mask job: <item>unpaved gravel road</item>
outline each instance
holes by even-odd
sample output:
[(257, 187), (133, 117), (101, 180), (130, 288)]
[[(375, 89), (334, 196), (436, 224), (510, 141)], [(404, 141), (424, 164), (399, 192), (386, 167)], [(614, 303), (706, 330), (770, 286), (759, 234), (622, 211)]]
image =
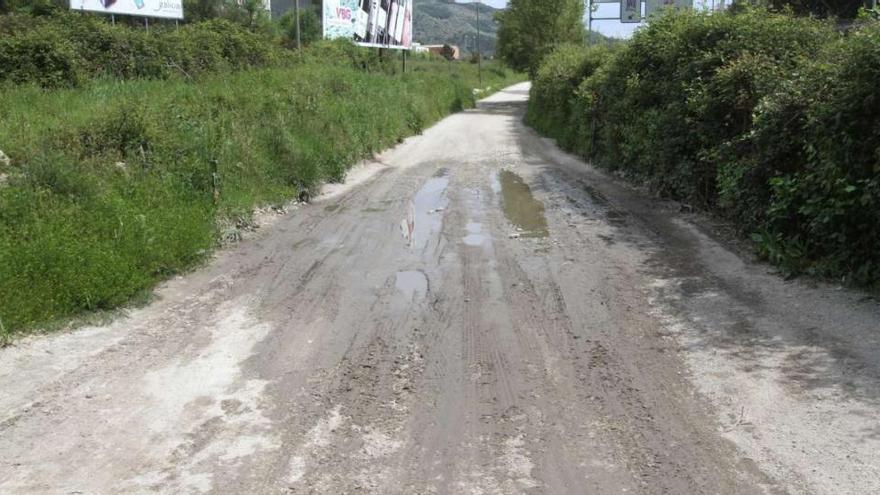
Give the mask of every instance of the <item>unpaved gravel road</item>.
[(221, 252), (207, 267), (160, 287), (157, 301), (106, 326), (27, 339), (0, 351), (0, 493), (679, 493), (880, 493), (880, 309), (875, 301), (845, 290), (780, 279), (767, 268), (734, 254), (695, 218), (679, 213), (676, 205), (652, 200), (561, 152), (520, 124), (529, 86), (516, 85), (482, 102), (478, 109), (454, 115), (353, 174), (361, 179), (281, 217), (248, 239)]

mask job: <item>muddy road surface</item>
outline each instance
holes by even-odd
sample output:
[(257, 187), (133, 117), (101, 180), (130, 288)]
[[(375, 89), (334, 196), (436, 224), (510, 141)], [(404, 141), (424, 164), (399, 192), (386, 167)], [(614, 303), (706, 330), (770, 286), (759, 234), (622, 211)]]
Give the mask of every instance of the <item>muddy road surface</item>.
[(156, 301), (107, 325), (26, 339), (0, 351), (0, 493), (375, 493), (380, 494), (653, 493), (879, 493), (880, 485), (880, 311), (875, 300), (833, 286), (785, 280), (730, 249), (716, 229), (673, 204), (657, 201), (561, 152), (520, 123), (529, 87), (519, 84), (482, 101), (477, 109), (454, 115), (352, 173), (352, 182), (282, 216), (244, 241), (226, 249), (202, 269), (161, 286)]

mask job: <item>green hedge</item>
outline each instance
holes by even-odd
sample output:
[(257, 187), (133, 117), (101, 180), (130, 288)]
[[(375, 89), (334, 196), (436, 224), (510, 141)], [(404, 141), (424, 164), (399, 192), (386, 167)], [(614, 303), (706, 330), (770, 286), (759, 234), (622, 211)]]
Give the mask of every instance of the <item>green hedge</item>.
[[(755, 237), (765, 255), (792, 271), (809, 270), (828, 276), (843, 274), (858, 283), (880, 285), (880, 92), (876, 83), (880, 80), (880, 26), (876, 23), (850, 33), (830, 46), (821, 56), (800, 68), (781, 90), (769, 95), (758, 109), (753, 133), (744, 141), (752, 150), (749, 156), (751, 162), (775, 164), (775, 172), (768, 180), (770, 201), (763, 226)], [(790, 139), (782, 140), (779, 133), (780, 125), (785, 126)], [(791, 166), (791, 158), (797, 159), (798, 166)]]
[(790, 273), (808, 272), (876, 287), (880, 280), (880, 104), (876, 84), (880, 71), (880, 28), (875, 24), (861, 26), (843, 35), (828, 23), (756, 9), (740, 8), (721, 14), (686, 12), (662, 17), (636, 32), (632, 40), (613, 52), (606, 48), (562, 47), (546, 59), (535, 78), (527, 121), (541, 132), (557, 138), (563, 146), (608, 169), (617, 170), (650, 186), (657, 193), (722, 213), (752, 235), (760, 252)]
[(570, 149), (577, 147), (585, 130), (580, 128), (583, 121), (578, 103), (575, 98), (578, 88), (583, 81), (591, 76), (609, 60), (614, 48), (607, 45), (597, 45), (589, 47), (567, 44), (558, 47), (543, 60), (534, 78), (526, 120), (530, 125), (554, 137), (564, 146)]
[(149, 31), (124, 25), (112, 26), (97, 16), (74, 13), (57, 13), (50, 16), (36, 17), (24, 15), (0, 16), (0, 81), (10, 81), (15, 84), (32, 83), (45, 87), (74, 87), (89, 79), (107, 77), (128, 79), (139, 78), (165, 79), (174, 75), (191, 78), (206, 73), (275, 65), (293, 56), (269, 38), (227, 21), (219, 19), (184, 25), (178, 29), (171, 27), (155, 27)]

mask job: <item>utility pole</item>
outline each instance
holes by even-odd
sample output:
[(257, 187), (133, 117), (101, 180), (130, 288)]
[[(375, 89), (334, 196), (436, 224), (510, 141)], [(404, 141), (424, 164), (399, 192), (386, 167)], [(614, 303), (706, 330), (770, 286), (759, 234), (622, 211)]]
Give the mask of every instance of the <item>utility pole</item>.
[(478, 71), (479, 85), (482, 90), (483, 85), (482, 78), (482, 58), (480, 42), (480, 17), (479, 15), (480, 11), (479, 7), (480, 3), (479, 0), (475, 3), (476, 11), (477, 33), (476, 46), (477, 50), (478, 66)]
[(299, 4), (299, 0), (294, 0), (295, 21), (296, 41), (296, 45), (298, 52), (301, 48), (300, 19)]
[(588, 44), (591, 45), (593, 44), (593, 30), (592, 26), (593, 16), (593, 0), (584, 0), (585, 5), (587, 6), (588, 16)]

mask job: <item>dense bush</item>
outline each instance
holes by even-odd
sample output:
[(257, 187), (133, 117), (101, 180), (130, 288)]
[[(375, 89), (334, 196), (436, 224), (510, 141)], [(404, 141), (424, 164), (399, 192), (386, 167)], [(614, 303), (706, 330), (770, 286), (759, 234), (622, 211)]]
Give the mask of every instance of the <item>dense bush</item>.
[[(48, 91), (34, 86), (0, 88), (0, 148), (12, 161), (0, 166), (0, 337), (87, 310), (114, 307), (172, 273), (178, 272), (203, 259), (220, 238), (247, 222), (254, 205), (280, 204), (323, 181), (341, 180), (352, 164), (413, 134), (455, 109), (472, 106), (477, 67), (459, 63), (451, 74), (445, 62), (415, 59), (406, 74), (390, 74), (375, 70), (360, 70), (347, 62), (351, 56), (371, 63), (372, 57), (337, 42), (314, 47), (322, 56), (305, 51), (303, 63), (281, 68), (247, 70), (202, 78), (197, 84), (184, 79), (94, 82), (79, 88)], [(518, 76), (490, 67), (483, 76), (494, 88), (513, 81)], [(325, 57), (342, 52), (341, 59)]]
[[(400, 64), (396, 57), (378, 50), (369, 50), (363, 49), (352, 43), (342, 40), (322, 40), (314, 43), (303, 54), (303, 60), (318, 63), (325, 60), (332, 60), (338, 63), (342, 63), (351, 68), (363, 71), (372, 72), (393, 73)], [(397, 55), (396, 51), (390, 53)]]
[[(320, 17), (319, 7), (304, 7), (300, 12), (300, 42), (301, 46), (307, 46), (314, 42), (321, 40), (323, 35)], [(296, 48), (296, 16), (294, 11), (289, 11), (277, 19), (277, 24), (280, 30), (282, 42), (287, 48)]]
[(629, 43), (612, 53), (594, 48), (564, 46), (546, 59), (537, 73), (527, 120), (540, 131), (558, 138), (561, 144), (604, 167), (624, 173), (651, 186), (657, 193), (722, 213), (753, 235), (760, 252), (791, 273), (807, 271), (827, 276), (841, 276), (860, 284), (880, 284), (880, 102), (875, 85), (880, 72), (880, 27), (869, 25), (842, 35), (828, 23), (743, 7), (731, 13), (713, 14), (687, 12), (661, 17), (637, 32)]
[(195, 77), (204, 73), (273, 65), (290, 56), (270, 39), (231, 22), (217, 19), (183, 26), (178, 29), (167, 27), (154, 28), (150, 32), (122, 25), (114, 26), (95, 16), (61, 12), (49, 16), (35, 17), (23, 15), (0, 16), (0, 82), (7, 80), (17, 83), (35, 83), (44, 87), (77, 86), (87, 79), (99, 77), (129, 78), (166, 78), (172, 75)]
[(571, 44), (560, 45), (548, 55), (537, 71), (530, 97), (530, 103), (526, 117), (527, 123), (539, 130), (554, 137), (564, 146), (571, 148), (576, 146), (582, 132), (579, 125), (583, 119), (577, 110), (576, 93), (578, 86), (604, 64), (611, 55), (613, 49), (605, 44), (587, 47)]
[[(768, 96), (757, 113), (756, 128), (749, 141), (754, 151), (752, 160), (780, 164), (768, 182), (771, 199), (765, 226), (756, 237), (766, 255), (779, 261), (790, 271), (809, 270), (824, 275), (846, 274), (859, 284), (877, 284), (880, 279), (880, 95), (876, 86), (880, 76), (880, 26), (874, 24), (852, 32), (825, 51), (820, 59), (804, 66), (785, 86), (785, 90)], [(779, 128), (775, 123), (787, 125), (795, 144), (780, 143)], [(798, 160), (796, 167), (781, 160), (780, 148), (796, 148), (788, 154)]]

